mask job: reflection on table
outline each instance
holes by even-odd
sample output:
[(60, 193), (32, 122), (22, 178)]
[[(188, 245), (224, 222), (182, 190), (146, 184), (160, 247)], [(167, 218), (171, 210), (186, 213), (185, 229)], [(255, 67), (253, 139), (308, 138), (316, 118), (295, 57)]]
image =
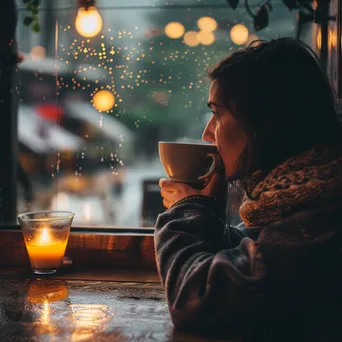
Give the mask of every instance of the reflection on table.
[[(139, 274), (134, 278), (138, 281), (132, 281), (132, 276), (126, 281), (119, 277), (120, 281), (79, 280), (85, 275), (76, 276), (68, 275), (47, 279), (31, 278), (30, 274), (5, 274), (0, 272), (0, 341), (50, 340), (63, 341), (215, 341), (215, 339), (207, 339), (183, 333), (175, 330), (171, 322), (163, 291), (156, 275), (148, 276), (149, 282), (143, 281), (143, 275)], [(89, 272), (89, 279), (93, 278)]]

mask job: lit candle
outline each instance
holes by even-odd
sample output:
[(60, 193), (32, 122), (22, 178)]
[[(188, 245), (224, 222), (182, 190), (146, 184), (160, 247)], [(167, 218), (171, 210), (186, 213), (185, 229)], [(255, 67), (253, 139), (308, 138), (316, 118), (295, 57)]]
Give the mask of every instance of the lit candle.
[(67, 211), (44, 211), (40, 212), (23, 213), (17, 216), (22, 230), (25, 243), (33, 272), (40, 275), (45, 274), (52, 274), (56, 272), (58, 267), (61, 266), (68, 240), (74, 213)]
[(40, 235), (26, 244), (27, 249), (30, 260), (31, 265), (33, 269), (55, 269), (59, 267), (62, 263), (68, 239), (67, 238), (62, 240), (55, 239), (51, 236), (47, 227), (44, 227)]

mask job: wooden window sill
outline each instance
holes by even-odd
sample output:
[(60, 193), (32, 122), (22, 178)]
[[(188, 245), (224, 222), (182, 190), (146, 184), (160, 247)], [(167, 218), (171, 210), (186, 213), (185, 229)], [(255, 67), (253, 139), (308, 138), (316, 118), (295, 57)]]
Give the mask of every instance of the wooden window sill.
[[(156, 270), (154, 248), (153, 233), (153, 229), (114, 229), (111, 231), (95, 231), (90, 229), (75, 229), (73, 228), (70, 235), (66, 251), (67, 269), (98, 268), (128, 268), (151, 269)], [(29, 260), (21, 231), (12, 227), (0, 229), (0, 266), (29, 266)]]

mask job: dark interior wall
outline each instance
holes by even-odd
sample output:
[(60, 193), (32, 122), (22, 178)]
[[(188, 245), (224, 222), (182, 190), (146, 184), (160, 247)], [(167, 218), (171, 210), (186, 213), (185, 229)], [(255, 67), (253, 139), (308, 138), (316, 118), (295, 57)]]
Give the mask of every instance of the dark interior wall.
[(0, 113), (0, 223), (11, 222), (15, 219), (16, 213), (16, 186), (17, 170), (16, 166), (17, 144), (17, 114), (16, 116), (17, 100), (15, 90), (15, 72), (17, 61), (17, 48), (15, 40), (15, 29), (17, 20), (16, 7), (14, 0), (7, 0), (2, 2), (0, 14)]

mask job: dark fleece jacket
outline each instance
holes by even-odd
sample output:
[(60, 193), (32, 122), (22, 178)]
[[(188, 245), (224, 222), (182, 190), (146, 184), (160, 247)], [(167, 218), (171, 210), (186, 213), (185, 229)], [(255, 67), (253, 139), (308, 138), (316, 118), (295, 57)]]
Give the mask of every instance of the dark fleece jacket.
[[(155, 241), (157, 267), (165, 290), (170, 312), (174, 325), (179, 328), (198, 332), (203, 331), (238, 329), (245, 336), (250, 334), (252, 330), (261, 329), (269, 341), (292, 340), (310, 340), (309, 336), (315, 336), (315, 341), (326, 341), (335, 340), (341, 316), (340, 311), (342, 300), (342, 225), (340, 215), (342, 208), (342, 187), (337, 191), (342, 173), (342, 163), (337, 175), (336, 170), (327, 176), (330, 183), (335, 179), (335, 191), (316, 192), (317, 196), (299, 200), (300, 195), (295, 195), (293, 205), (287, 205), (283, 212), (284, 203), (274, 205), (275, 218), (267, 223), (267, 212), (262, 207), (263, 199), (252, 204), (247, 201), (247, 213), (249, 227), (253, 225), (253, 216), (260, 224), (258, 228), (226, 227), (223, 221), (218, 214), (218, 203), (213, 199), (202, 196), (189, 197), (177, 203), (159, 217), (156, 224)], [(300, 187), (290, 176), (290, 184), (280, 189), (279, 184), (271, 185), (270, 179), (266, 179), (268, 189), (274, 198), (282, 198), (275, 196), (273, 192), (291, 188), (299, 194), (303, 185), (314, 180), (309, 177), (306, 183), (301, 176)], [(326, 158), (322, 158), (320, 165), (328, 165)], [(318, 171), (316, 176), (320, 183), (323, 177)], [(342, 328), (339, 336), (342, 341)], [(269, 210), (269, 201), (265, 201)], [(284, 198), (289, 199), (288, 192)], [(310, 183), (309, 188), (316, 186)], [(310, 167), (311, 178), (313, 173)]]

